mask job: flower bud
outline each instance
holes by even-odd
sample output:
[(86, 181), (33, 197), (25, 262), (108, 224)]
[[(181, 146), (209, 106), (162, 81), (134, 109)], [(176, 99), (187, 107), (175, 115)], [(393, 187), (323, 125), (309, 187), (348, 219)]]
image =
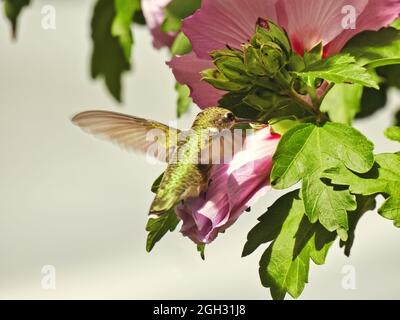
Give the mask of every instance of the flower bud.
[(223, 73), (217, 69), (206, 69), (208, 70), (204, 70), (201, 74), (202, 75), (202, 79), (210, 84), (214, 87), (220, 90), (229, 91), (238, 91), (247, 89), (252, 85), (248, 83), (236, 82), (231, 80), (226, 77), (224, 73)]

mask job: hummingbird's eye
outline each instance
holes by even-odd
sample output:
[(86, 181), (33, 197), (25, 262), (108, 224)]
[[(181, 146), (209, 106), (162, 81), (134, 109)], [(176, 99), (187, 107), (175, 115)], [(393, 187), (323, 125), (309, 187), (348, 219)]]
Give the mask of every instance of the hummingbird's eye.
[(224, 115), (224, 120), (227, 122), (233, 122), (235, 119), (235, 115), (231, 112), (229, 112)]

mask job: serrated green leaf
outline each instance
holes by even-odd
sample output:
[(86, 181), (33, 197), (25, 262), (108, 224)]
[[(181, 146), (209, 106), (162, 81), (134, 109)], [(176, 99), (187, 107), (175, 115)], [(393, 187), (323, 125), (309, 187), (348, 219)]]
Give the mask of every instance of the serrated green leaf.
[(130, 63), (132, 46), (133, 44), (133, 38), (131, 30), (131, 25), (132, 25), (135, 12), (139, 11), (141, 7), (140, 0), (114, 0), (115, 11), (116, 13), (112, 25), (111, 32), (113, 36), (118, 37), (120, 44), (123, 49), (125, 56), (127, 62)]
[(346, 189), (338, 189), (324, 183), (321, 179), (321, 175), (326, 168), (334, 166), (338, 163), (342, 163), (350, 169), (356, 172), (364, 173), (370, 170), (374, 163), (373, 144), (358, 131), (347, 125), (336, 123), (327, 123), (322, 126), (318, 126), (314, 124), (301, 124), (288, 131), (281, 139), (273, 159), (274, 164), (271, 175), (272, 185), (278, 189), (285, 189), (290, 187), (302, 180), (302, 197), (304, 202), (306, 214), (313, 223), (319, 220), (322, 225), (330, 231), (337, 231), (342, 240), (346, 240), (346, 231), (348, 230), (347, 211), (354, 211), (356, 207), (355, 197)]
[(190, 90), (188, 86), (177, 83), (175, 87), (177, 94), (177, 117), (180, 118), (183, 114), (187, 113), (189, 109), (192, 102), (192, 100), (190, 97)]
[(10, 22), (11, 24), (12, 30), (12, 34), (13, 38), (16, 38), (17, 33), (17, 29), (18, 19), (23, 8), (29, 5), (30, 4), (30, 0), (5, 0), (4, 3), (4, 11), (6, 16)]
[(389, 139), (395, 141), (400, 142), (400, 126), (395, 126), (388, 128), (385, 132), (385, 136)]
[(170, 231), (171, 232), (175, 230), (180, 221), (177, 216), (174, 207), (167, 212), (157, 218), (151, 218), (149, 219), (146, 227), (146, 231), (149, 232), (147, 237), (146, 248), (147, 252), (150, 252), (154, 247), (157, 242), (160, 241), (165, 234)]
[(260, 260), (259, 273), (263, 286), (270, 288), (271, 294), (274, 299), (283, 299), (288, 292), (294, 298), (299, 297), (308, 281), (309, 264), (311, 259), (317, 264), (324, 264), (329, 249), (336, 237), (336, 233), (330, 233), (318, 223), (312, 225), (304, 214), (305, 210), (302, 201), (299, 197), (299, 191), (297, 190), (285, 195), (274, 203), (263, 216), (259, 217), (259, 223), (249, 232), (248, 239), (243, 252), (243, 256), (249, 254), (255, 250), (259, 245), (272, 241)]
[(347, 124), (351, 124), (355, 117), (361, 110), (361, 99), (363, 92), (363, 88), (361, 85), (343, 84), (336, 84), (330, 91), (326, 96), (322, 102), (320, 110), (328, 113), (330, 118), (333, 122), (337, 122)]
[(303, 71), (299, 72), (294, 71), (291, 73), (299, 77), (306, 83), (311, 86), (313, 86), (316, 79), (323, 79), (337, 84), (340, 83), (352, 83), (374, 88), (379, 89), (378, 80), (376, 76), (363, 67), (355, 63), (356, 62), (355, 58), (348, 54), (342, 54), (334, 56), (316, 62), (306, 67)]
[(333, 123), (327, 123), (320, 126), (309, 123), (307, 124), (301, 124), (293, 128), (282, 137), (274, 157), (274, 164), (271, 176), (273, 185), (279, 189), (289, 188), (298, 182), (306, 175), (314, 171), (315, 167), (324, 166), (324, 160), (328, 161), (332, 159), (341, 161), (350, 169), (359, 173), (364, 173), (370, 170), (374, 163), (373, 148), (373, 144), (362, 134), (357, 130), (345, 124)]
[(121, 81), (122, 73), (130, 70), (131, 66), (127, 60), (123, 49), (120, 44), (119, 39), (111, 34), (112, 25), (116, 14), (114, 3), (114, 1), (106, 0), (98, 0), (95, 7), (91, 23), (93, 46), (93, 50), (91, 64), (91, 74), (93, 79), (100, 77), (104, 78), (107, 88), (116, 100), (121, 101)]
[(383, 194), (387, 200), (385, 202), (381, 207), (378, 212), (384, 217), (390, 220), (393, 220), (396, 227), (400, 227), (400, 154), (380, 154), (375, 157), (375, 164), (373, 169), (368, 174), (362, 175), (358, 175), (352, 172), (342, 165), (336, 166), (325, 170), (322, 176), (328, 179), (330, 179), (333, 184), (343, 186), (349, 186), (350, 191), (354, 194), (358, 194), (366, 196), (378, 194)]
[(395, 28), (385, 28), (378, 31), (366, 31), (358, 35), (351, 39), (343, 50), (344, 53), (348, 53), (355, 57), (358, 64), (365, 66), (368, 68), (376, 68), (382, 66), (400, 63), (400, 30), (396, 30)]

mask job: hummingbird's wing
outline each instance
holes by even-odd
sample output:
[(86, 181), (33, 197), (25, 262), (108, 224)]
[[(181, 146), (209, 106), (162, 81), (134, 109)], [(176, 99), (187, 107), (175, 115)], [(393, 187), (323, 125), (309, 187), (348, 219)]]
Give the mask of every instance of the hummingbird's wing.
[(88, 111), (77, 114), (72, 118), (72, 122), (83, 130), (101, 138), (104, 138), (113, 142), (130, 151), (138, 151), (152, 156), (162, 161), (168, 162), (169, 157), (174, 151), (177, 145), (177, 138), (180, 132), (179, 130), (155, 121), (109, 111)]

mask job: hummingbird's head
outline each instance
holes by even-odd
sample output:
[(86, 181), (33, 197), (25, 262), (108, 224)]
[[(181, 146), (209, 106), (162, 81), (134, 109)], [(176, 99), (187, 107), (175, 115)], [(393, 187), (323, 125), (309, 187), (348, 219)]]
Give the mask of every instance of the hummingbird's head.
[(251, 120), (239, 118), (234, 115), (234, 113), (229, 110), (219, 107), (211, 107), (207, 108), (198, 114), (194, 123), (194, 126), (201, 128), (209, 128), (217, 130), (230, 129), (236, 124), (245, 123), (250, 123)]

